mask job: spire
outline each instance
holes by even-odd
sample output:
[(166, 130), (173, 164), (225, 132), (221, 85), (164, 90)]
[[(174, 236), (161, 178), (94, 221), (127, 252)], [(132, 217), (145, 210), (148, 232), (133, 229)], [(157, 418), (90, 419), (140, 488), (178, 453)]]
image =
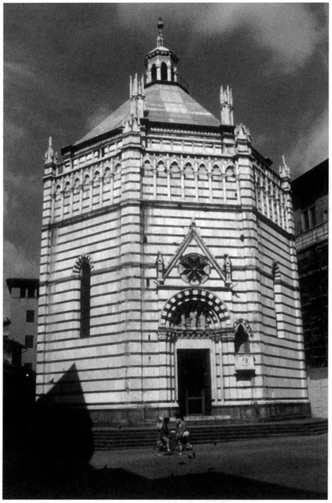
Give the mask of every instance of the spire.
[(45, 153), (45, 164), (52, 163), (56, 163), (57, 159), (57, 153), (54, 152), (52, 145), (52, 138), (50, 135), (49, 140), (49, 142), (47, 150)]
[(157, 46), (163, 46), (164, 42), (163, 39), (163, 35), (162, 30), (164, 26), (163, 19), (160, 17), (159, 16), (157, 25), (159, 32), (157, 39)]
[(220, 97), (221, 119), (221, 123), (227, 125), (234, 125), (233, 110), (233, 99), (232, 90), (231, 90), (228, 85), (224, 91), (223, 86), (221, 86), (220, 91)]
[(128, 120), (124, 123), (124, 132), (135, 131), (139, 131), (140, 119), (144, 117), (144, 80), (143, 75), (140, 79), (136, 73), (133, 79), (130, 75), (129, 91), (130, 97), (130, 116)]
[(291, 176), (290, 175), (290, 168), (287, 166), (284, 155), (282, 155), (282, 159), (283, 163), (282, 166), (279, 166), (279, 171), (280, 177), (284, 179), (285, 180), (290, 180)]

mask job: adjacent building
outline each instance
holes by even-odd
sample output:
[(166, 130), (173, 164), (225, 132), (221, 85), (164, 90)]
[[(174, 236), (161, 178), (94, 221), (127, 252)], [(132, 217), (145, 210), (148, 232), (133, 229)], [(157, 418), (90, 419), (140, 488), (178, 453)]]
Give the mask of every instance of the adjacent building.
[(284, 159), (278, 171), (273, 169), (271, 160), (261, 155), (254, 147), (247, 126), (234, 124), (232, 91), (227, 87), (220, 90), (220, 117), (216, 118), (190, 96), (188, 86), (178, 73), (178, 57), (164, 45), (161, 20), (157, 44), (145, 57), (145, 76), (130, 78), (128, 101), (77, 142), (62, 149), (60, 162), (50, 141), (45, 157), (37, 363), (37, 396), (50, 396), (55, 402), (87, 408), (93, 421), (132, 424), (147, 423), (162, 415), (172, 415), (176, 410), (187, 416), (213, 416), (218, 419), (244, 420), (309, 415), (310, 411), (307, 387), (289, 168)]
[(38, 319), (39, 279), (11, 278), (6, 280), (7, 285), (11, 296), (10, 307), (10, 323), (8, 326), (8, 337), (23, 346), (22, 357), (22, 366), (35, 372), (36, 368), (37, 335)]
[(328, 364), (328, 159), (321, 163), (292, 182), (296, 243), (298, 259), (299, 275), (302, 309), (305, 352), (309, 384), (310, 398), (313, 414), (327, 418), (328, 401), (327, 382), (328, 374), (327, 370)]

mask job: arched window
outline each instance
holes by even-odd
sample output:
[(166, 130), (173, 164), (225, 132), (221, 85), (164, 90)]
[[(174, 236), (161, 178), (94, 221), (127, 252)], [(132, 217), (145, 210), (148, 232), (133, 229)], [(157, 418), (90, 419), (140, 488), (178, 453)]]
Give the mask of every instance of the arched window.
[(61, 190), (61, 186), (58, 184), (56, 187), (55, 193), (54, 196), (54, 219), (60, 219), (61, 217), (62, 196)]
[(193, 168), (191, 164), (187, 163), (184, 168), (184, 187), (185, 197), (192, 200), (195, 198), (195, 177)]
[(173, 162), (170, 167), (170, 193), (171, 197), (181, 197), (181, 174), (179, 165), (175, 162)]
[(209, 183), (208, 172), (204, 164), (199, 166), (198, 175), (198, 190), (199, 198), (202, 200), (208, 200), (210, 195), (209, 188)]
[(63, 211), (64, 216), (69, 216), (70, 210), (70, 192), (71, 186), (70, 188), (70, 183), (68, 180), (65, 185), (64, 192)]
[(154, 191), (154, 175), (152, 166), (148, 160), (144, 165), (143, 184), (143, 194), (144, 196), (153, 197)]
[(90, 293), (91, 285), (91, 273), (90, 264), (86, 261), (84, 261), (81, 267), (80, 274), (81, 285), (80, 286), (80, 337), (82, 338), (89, 337), (90, 333), (90, 309), (91, 291)]
[(237, 189), (236, 178), (235, 169), (233, 165), (228, 165), (225, 172), (226, 186), (226, 198), (228, 203), (234, 203), (234, 205), (237, 201)]
[(165, 62), (162, 62), (161, 67), (161, 80), (167, 80), (167, 66)]
[(223, 181), (221, 171), (218, 165), (214, 165), (212, 171), (212, 192), (213, 200), (217, 202), (221, 202), (223, 199)]
[(157, 196), (161, 196), (165, 198), (167, 197), (167, 175), (165, 167), (162, 161), (159, 161), (157, 165)]
[(119, 163), (118, 162), (114, 168), (114, 179), (113, 198), (114, 202), (117, 202), (121, 197), (121, 164)]
[(77, 213), (80, 209), (79, 204), (80, 206), (80, 179), (78, 178), (76, 178), (74, 182), (73, 189), (73, 214)]
[(156, 66), (154, 63), (151, 68), (151, 77), (152, 81), (158, 80), (157, 79), (157, 71)]
[(249, 339), (248, 334), (245, 330), (242, 324), (240, 323), (235, 334), (235, 342), (234, 340), (235, 348), (235, 354), (242, 353), (248, 354), (250, 352)]
[(99, 204), (100, 200), (100, 174), (98, 170), (97, 170), (94, 175), (92, 182), (92, 188), (91, 186), (92, 194), (92, 206), (96, 206)]

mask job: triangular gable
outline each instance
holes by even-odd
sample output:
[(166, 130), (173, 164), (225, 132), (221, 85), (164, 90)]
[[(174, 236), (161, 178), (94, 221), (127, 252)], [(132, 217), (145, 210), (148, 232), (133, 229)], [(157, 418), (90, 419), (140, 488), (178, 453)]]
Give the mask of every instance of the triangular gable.
[(213, 266), (218, 273), (221, 278), (226, 282), (226, 278), (224, 273), (220, 267), (217, 262), (208, 249), (203, 240), (197, 231), (195, 222), (193, 221), (191, 222), (189, 231), (187, 235), (182, 243), (171, 261), (165, 271), (163, 277), (164, 281), (168, 277), (173, 268), (177, 263), (180, 258), (182, 257), (192, 241), (195, 241), (201, 251), (206, 257), (209, 261), (211, 266)]

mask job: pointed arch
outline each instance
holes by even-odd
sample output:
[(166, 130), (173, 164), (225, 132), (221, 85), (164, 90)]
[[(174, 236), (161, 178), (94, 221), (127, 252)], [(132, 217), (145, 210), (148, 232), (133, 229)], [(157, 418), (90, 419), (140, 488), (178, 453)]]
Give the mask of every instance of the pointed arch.
[(165, 165), (163, 161), (164, 160), (159, 160), (158, 162), (157, 160), (156, 171), (156, 188), (157, 196), (165, 198), (167, 197), (167, 190), (168, 192), (167, 183), (167, 174)]
[(78, 192), (79, 192), (80, 188), (80, 186), (81, 182), (79, 177), (76, 177), (73, 182), (73, 190), (74, 194)]
[(186, 199), (193, 200), (195, 199), (196, 193), (195, 174), (194, 169), (191, 163), (190, 162), (186, 162), (184, 169), (183, 175), (184, 177), (184, 194)]
[(161, 65), (161, 80), (166, 81), (167, 81), (167, 64), (164, 62), (162, 62)]
[(154, 193), (154, 171), (150, 159), (146, 158), (143, 165), (143, 196), (146, 197), (153, 197)]
[(64, 194), (63, 203), (63, 215), (68, 217), (70, 213), (70, 208), (71, 188), (71, 183), (68, 179), (65, 183), (64, 187), (63, 196)]
[(151, 68), (151, 80), (153, 81), (157, 80), (157, 69), (155, 64), (153, 64)]
[(227, 203), (231, 203), (236, 204), (238, 199), (238, 195), (237, 190), (238, 189), (236, 176), (235, 167), (233, 163), (228, 163), (225, 170), (225, 179), (226, 199)]
[(171, 163), (170, 168), (170, 195), (171, 197), (180, 198), (181, 196), (181, 172), (180, 167), (177, 161), (175, 160)]
[(224, 200), (224, 189), (223, 178), (220, 166), (218, 164), (214, 164), (212, 168), (211, 174), (212, 196), (214, 201), (219, 202), (223, 202)]
[(250, 353), (250, 347), (249, 336), (252, 336), (252, 331), (250, 326), (248, 322), (247, 322), (242, 319), (238, 319), (234, 324), (235, 331), (234, 344), (234, 350), (235, 354), (246, 354)]
[(231, 163), (227, 165), (225, 171), (226, 178), (235, 178), (236, 174), (235, 173), (235, 166)]
[(204, 164), (200, 164), (198, 168), (197, 178), (198, 190), (198, 194), (199, 200), (206, 201), (210, 200), (209, 172), (207, 168)]
[(111, 173), (111, 169), (109, 165), (106, 165), (104, 172), (104, 176), (103, 174), (104, 180), (104, 184), (106, 184), (110, 182)]
[(62, 185), (59, 183), (57, 183), (54, 193), (54, 207), (53, 216), (54, 220), (57, 220), (61, 218), (62, 214), (63, 196), (62, 189)]
[(202, 169), (206, 169), (207, 170), (208, 168), (205, 162), (204, 161), (200, 161), (198, 168), (198, 170)]
[(114, 167), (114, 180), (113, 197), (113, 201), (116, 202), (121, 198), (121, 163), (117, 161)]
[(100, 180), (101, 178), (99, 169), (96, 169), (93, 175), (92, 184), (91, 191), (92, 189), (92, 207), (95, 207), (99, 205), (100, 201)]
[(81, 185), (81, 181), (79, 177), (78, 176), (74, 179), (73, 184), (73, 189), (72, 187), (73, 196), (73, 206), (72, 210), (73, 214), (74, 214), (80, 211), (80, 199)]
[(90, 201), (91, 181), (90, 176), (87, 172), (84, 176), (83, 180), (82, 189), (82, 210), (89, 210), (90, 208)]
[(103, 188), (102, 203), (104, 204), (108, 202), (110, 202), (111, 196), (112, 187), (111, 186), (111, 181), (112, 177), (111, 168), (109, 164), (106, 164), (104, 171), (103, 180)]

